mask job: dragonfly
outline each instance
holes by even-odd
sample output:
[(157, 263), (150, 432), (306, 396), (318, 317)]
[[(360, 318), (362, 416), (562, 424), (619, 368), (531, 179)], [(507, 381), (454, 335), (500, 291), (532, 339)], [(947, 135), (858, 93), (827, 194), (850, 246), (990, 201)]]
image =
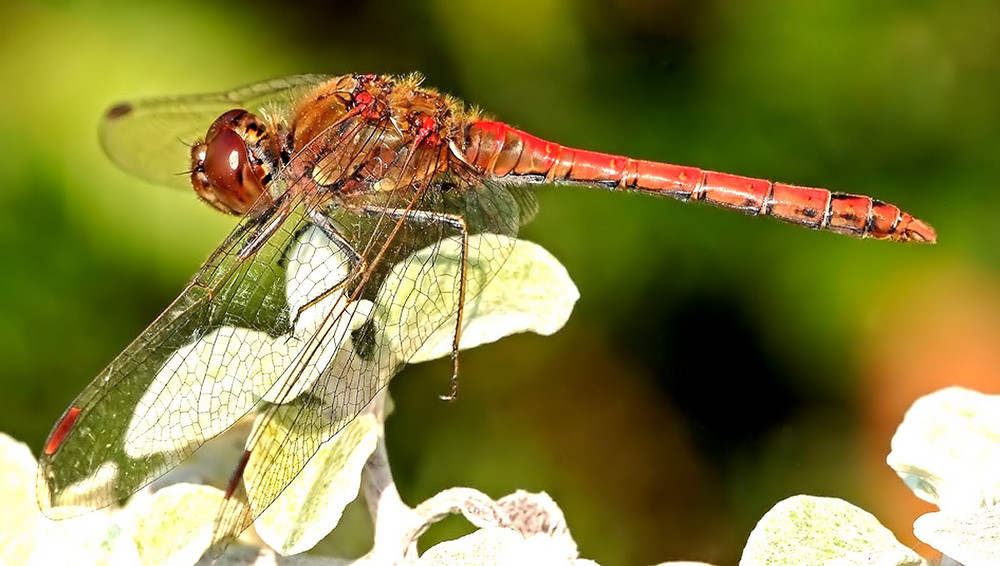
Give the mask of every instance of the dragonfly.
[[(937, 237), (931, 226), (893, 205), (874, 198), (572, 148), (545, 140), (488, 117), (452, 97), (423, 86), (421, 76), (340, 75), (301, 75), (263, 82), (227, 92), (126, 102), (108, 109), (101, 126), (101, 142), (110, 158), (127, 172), (157, 184), (193, 188), (198, 197), (221, 212), (239, 216), (236, 227), (206, 261), (175, 301), (83, 390), (54, 426), (40, 457), (37, 487), (39, 506), (50, 518), (70, 517), (119, 502), (178, 465), (209, 440), (252, 411), (262, 415), (231, 475), (214, 527), (214, 544), (222, 549), (272, 503), (322, 445), (360, 413), (433, 334), (449, 336), (452, 371), (449, 399), (456, 393), (465, 311), (488, 280), (474, 278), (503, 264), (519, 229), (538, 211), (533, 191), (539, 185), (584, 186), (697, 201), (854, 237), (933, 243)], [(447, 254), (458, 268), (421, 288), (422, 301), (414, 301), (413, 292), (384, 288), (403, 263), (409, 278), (428, 277), (433, 259)], [(293, 265), (303, 253), (338, 265), (319, 278)], [(376, 299), (405, 315), (391, 320), (358, 313), (357, 305)], [(259, 430), (280, 423), (281, 433), (265, 441)], [(290, 278), (301, 282), (293, 293), (284, 283)], [(406, 331), (407, 345), (391, 340)]]

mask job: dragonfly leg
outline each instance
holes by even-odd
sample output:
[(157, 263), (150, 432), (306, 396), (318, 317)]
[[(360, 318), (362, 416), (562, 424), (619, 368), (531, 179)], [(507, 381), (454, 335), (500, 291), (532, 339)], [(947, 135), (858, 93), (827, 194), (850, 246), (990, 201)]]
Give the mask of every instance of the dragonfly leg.
[(448, 394), (439, 396), (442, 400), (451, 401), (456, 400), (458, 391), (459, 358), (458, 354), (463, 322), (467, 281), (468, 252), (469, 232), (465, 219), (459, 215), (421, 210), (405, 209), (391, 209), (362, 207), (362, 211), (368, 214), (381, 215), (403, 221), (415, 222), (421, 224), (444, 224), (453, 228), (461, 233), (461, 239), (460, 252), (461, 256), (456, 323), (452, 344), (452, 352), (453, 372), (450, 382), (450, 389)]
[(339, 246), (342, 251), (351, 256), (353, 260), (351, 269), (345, 278), (341, 281), (310, 300), (300, 307), (293, 318), (292, 326), (295, 327), (299, 319), (304, 312), (336, 292), (341, 291), (367, 269), (367, 262), (341, 234), (335, 225), (323, 214), (316, 210), (310, 210), (309, 215), (311, 223), (318, 228), (332, 241)]
[(236, 259), (240, 262), (245, 261), (257, 253), (274, 233), (281, 228), (293, 209), (287, 195), (283, 195), (268, 207), (265, 212), (259, 215), (250, 226), (255, 226), (253, 232), (242, 246), (237, 255)]

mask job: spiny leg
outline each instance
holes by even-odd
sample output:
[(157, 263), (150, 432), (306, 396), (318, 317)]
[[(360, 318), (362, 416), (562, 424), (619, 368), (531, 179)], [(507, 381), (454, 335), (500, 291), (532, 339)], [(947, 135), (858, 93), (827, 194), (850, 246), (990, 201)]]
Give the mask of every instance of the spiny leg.
[[(288, 193), (285, 193), (268, 206), (263, 213), (259, 214), (249, 226), (254, 226), (253, 231), (241, 248), (236, 257), (237, 261), (245, 261), (259, 251), (273, 234), (278, 231), (292, 212), (294, 207)], [(247, 213), (252, 214), (252, 211)]]
[(442, 400), (451, 401), (457, 398), (459, 364), (458, 357), (459, 347), (463, 323), (467, 282), (468, 250), (469, 232), (465, 219), (460, 215), (420, 210), (392, 209), (363, 207), (362, 211), (368, 214), (375, 214), (382, 215), (402, 221), (411, 221), (424, 224), (441, 223), (452, 227), (461, 233), (461, 252), (457, 314), (455, 331), (453, 335), (452, 350), (453, 374), (450, 381), (450, 390), (448, 394), (439, 396)]
[(367, 262), (341, 234), (334, 224), (322, 213), (312, 208), (309, 212), (311, 223), (318, 228), (332, 241), (339, 246), (341, 250), (352, 256), (353, 261), (349, 272), (343, 280), (311, 299), (299, 308), (292, 322), (293, 328), (297, 323), (300, 317), (306, 310), (314, 306), (334, 293), (342, 290), (360, 274), (365, 272), (367, 268)]

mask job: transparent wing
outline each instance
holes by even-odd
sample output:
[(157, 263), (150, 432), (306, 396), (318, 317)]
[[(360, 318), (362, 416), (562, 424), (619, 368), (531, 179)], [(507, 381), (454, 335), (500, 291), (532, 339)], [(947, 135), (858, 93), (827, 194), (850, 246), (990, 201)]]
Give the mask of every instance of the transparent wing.
[(255, 218), (246, 216), (219, 249), (215, 251), (181, 295), (80, 394), (54, 431), (39, 461), (38, 494), (40, 508), (53, 519), (74, 516), (121, 500), (182, 461), (208, 439), (222, 431), (251, 410), (274, 380), (262, 372), (258, 353), (276, 337), (286, 334), (291, 326), (286, 291), (287, 251), (305, 221), (307, 203), (298, 198)]
[[(363, 411), (394, 375), (411, 359), (428, 359), (449, 354), (456, 329), (459, 302), (464, 290), (464, 320), (468, 321), (481, 290), (505, 263), (520, 224), (534, 212), (532, 193), (462, 175), (421, 179), (418, 172), (434, 169), (412, 153), (402, 152), (396, 156), (404, 173), (396, 190), (376, 189), (338, 201), (324, 212), (326, 217), (357, 254), (365, 270), (358, 283), (345, 290), (350, 305), (368, 305), (351, 325), (331, 322), (341, 314), (334, 308), (313, 339), (313, 356), (324, 368), (317, 378), (295, 380), (300, 386), (289, 388), (295, 399), (279, 398), (260, 419), (248, 441), (242, 469), (235, 475), (216, 523), (215, 550), (220, 551), (274, 501), (321, 447)], [(339, 343), (336, 354), (326, 353), (323, 343)], [(302, 292), (307, 297), (323, 293), (322, 285)], [(345, 326), (351, 329), (343, 340), (339, 334)]]
[(190, 189), (190, 181), (186, 173), (190, 168), (190, 145), (203, 137), (211, 124), (223, 113), (234, 108), (243, 108), (253, 113), (284, 116), (289, 113), (291, 105), (306, 92), (331, 78), (324, 75), (297, 75), (258, 83), (226, 92), (151, 99), (117, 104), (107, 111), (100, 125), (100, 141), (107, 155), (120, 167), (131, 174), (156, 184)]
[[(40, 460), (38, 493), (41, 508), (51, 517), (68, 517), (119, 501), (179, 463), (207, 441), (256, 408), (261, 414), (235, 471), (216, 524), (217, 549), (240, 532), (273, 501), (326, 441), (354, 419), (409, 359), (430, 359), (425, 346), (446, 354), (455, 335), (460, 303), (473, 310), (479, 291), (505, 262), (518, 227), (535, 209), (528, 192), (483, 182), (460, 164), (442, 164), (446, 152), (428, 157), (409, 144), (388, 157), (383, 138), (397, 132), (392, 124), (354, 117), (333, 125), (337, 135), (307, 143), (274, 178), (286, 190), (269, 209), (250, 211), (175, 302), (89, 385), (58, 423)], [(335, 188), (356, 180), (369, 159), (398, 172), (390, 186), (379, 179), (367, 179), (367, 185), (348, 194), (310, 184), (319, 177)], [(147, 179), (153, 179), (149, 165), (130, 165)], [(289, 178), (290, 171), (310, 171), (310, 178)]]

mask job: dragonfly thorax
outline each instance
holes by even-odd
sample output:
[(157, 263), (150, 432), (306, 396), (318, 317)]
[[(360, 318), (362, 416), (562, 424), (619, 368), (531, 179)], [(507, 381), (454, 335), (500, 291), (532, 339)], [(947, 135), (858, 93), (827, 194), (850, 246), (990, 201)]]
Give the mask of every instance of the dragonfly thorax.
[(204, 141), (191, 145), (191, 183), (199, 197), (220, 211), (232, 214), (244, 214), (265, 190), (271, 178), (272, 159), (265, 147), (267, 140), (271, 138), (265, 124), (255, 115), (245, 110), (235, 109), (222, 114), (209, 128)]

